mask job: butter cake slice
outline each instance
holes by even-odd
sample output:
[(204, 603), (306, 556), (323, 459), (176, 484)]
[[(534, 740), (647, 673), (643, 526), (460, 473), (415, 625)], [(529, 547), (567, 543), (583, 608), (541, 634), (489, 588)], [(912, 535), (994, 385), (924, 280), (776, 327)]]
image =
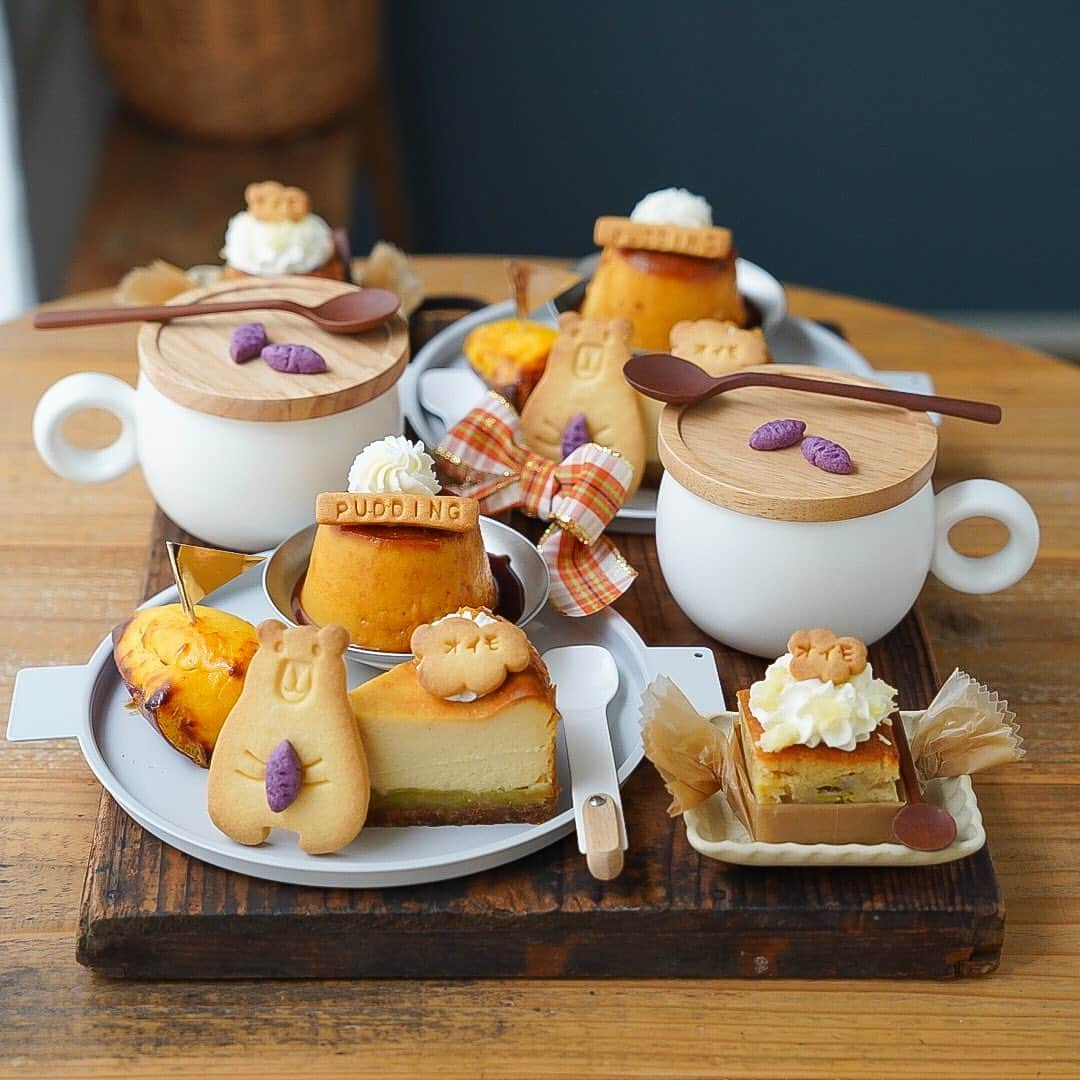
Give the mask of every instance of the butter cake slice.
[(761, 749), (762, 726), (750, 709), (748, 690), (740, 690), (737, 694), (747, 770), (754, 794), (759, 803), (845, 804), (896, 801), (899, 776), (899, 759), (889, 719), (882, 720), (868, 737), (850, 750), (834, 749), (822, 743), (813, 748), (797, 743), (772, 752)]

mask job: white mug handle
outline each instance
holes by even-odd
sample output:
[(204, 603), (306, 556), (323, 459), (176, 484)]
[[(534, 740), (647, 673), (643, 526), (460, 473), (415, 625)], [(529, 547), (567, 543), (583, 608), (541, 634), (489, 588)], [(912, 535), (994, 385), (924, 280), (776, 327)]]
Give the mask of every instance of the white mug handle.
[[(1007, 485), (987, 479), (975, 479), (953, 484), (935, 496), (936, 534), (931, 570), (944, 584), (958, 591), (973, 594), (991, 593), (1010, 587), (1027, 573), (1035, 559), (1039, 543), (1039, 525), (1033, 509), (1024, 497)], [(1001, 550), (986, 557), (968, 557), (957, 552), (949, 541), (949, 530), (959, 522), (978, 515), (997, 519), (1009, 529), (1009, 539)]]
[[(117, 478), (137, 464), (134, 389), (121, 379), (102, 373), (85, 372), (71, 375), (59, 380), (42, 395), (36, 407), (33, 419), (33, 436), (38, 453), (52, 470), (66, 479), (80, 483), (100, 483)], [(95, 451), (73, 446), (63, 433), (64, 422), (73, 414), (89, 408), (99, 408), (113, 414), (121, 424), (120, 435), (109, 445)]]

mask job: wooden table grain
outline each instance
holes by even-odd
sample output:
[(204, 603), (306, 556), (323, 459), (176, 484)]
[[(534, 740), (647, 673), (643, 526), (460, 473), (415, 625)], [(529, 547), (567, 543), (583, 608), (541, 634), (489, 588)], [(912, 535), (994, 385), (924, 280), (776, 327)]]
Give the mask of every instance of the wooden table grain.
[[(1001, 402), (1006, 412), (1001, 428), (945, 421), (935, 487), (978, 475), (1012, 483), (1033, 503), (1043, 528), (1040, 557), (1027, 578), (1008, 592), (986, 597), (956, 595), (930, 580), (920, 600), (941, 669), (962, 666), (999, 689), (1018, 712), (1029, 752), (1026, 762), (979, 777), (977, 787), (1009, 913), (1001, 967), (992, 977), (951, 983), (621, 981), (129, 983), (95, 977), (74, 963), (74, 921), (99, 790), (74, 744), (0, 743), (0, 1075), (156, 1077), (183, 1070), (197, 1075), (440, 1077), (865, 1077), (899, 1072), (960, 1077), (1080, 1076), (1080, 1070), (1080, 643), (1080, 373), (1056, 360), (934, 321), (856, 300), (793, 287), (790, 298), (795, 313), (835, 321), (877, 368), (929, 370), (940, 393)], [(25, 665), (83, 662), (108, 628), (129, 612), (141, 593), (153, 501), (138, 471), (102, 487), (75, 487), (51, 475), (33, 450), (29, 421), (37, 398), (54, 380), (74, 371), (98, 370), (134, 380), (134, 327), (106, 327), (61, 334), (34, 332), (24, 318), (0, 328), (0, 715), (5, 718), (15, 672)], [(429, 291), (499, 297), (506, 292), (501, 264), (491, 258), (445, 257), (420, 260)], [(978, 521), (955, 530), (954, 541), (969, 554), (987, 553), (1002, 541), (999, 525)], [(102, 416), (73, 420), (71, 436), (87, 445), (107, 442), (115, 427)]]

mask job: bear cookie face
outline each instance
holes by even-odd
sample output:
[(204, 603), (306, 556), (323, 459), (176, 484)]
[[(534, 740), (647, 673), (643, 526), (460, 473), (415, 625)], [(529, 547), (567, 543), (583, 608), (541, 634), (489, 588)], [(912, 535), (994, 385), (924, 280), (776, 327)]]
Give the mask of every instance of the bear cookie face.
[(573, 311), (561, 315), (559, 321), (560, 334), (549, 356), (548, 366), (566, 366), (574, 379), (580, 382), (603, 379), (609, 371), (621, 375), (622, 369), (629, 357), (633, 329), (631, 321), (624, 319), (585, 319)]
[(562, 461), (565, 434), (570, 423), (586, 430), (589, 440), (619, 452), (634, 469), (630, 495), (640, 482), (644, 465), (645, 443), (644, 424), (638, 398), (623, 376), (623, 368), (630, 356), (631, 322), (626, 319), (587, 319), (572, 311), (559, 317), (559, 336), (552, 348), (546, 369), (521, 412), (522, 430), (529, 447), (549, 460)]
[(288, 630), (275, 620), (267, 620), (258, 627), (260, 649), (252, 663), (257, 673), (264, 667), (272, 667), (272, 674), (259, 676), (269, 680), (276, 691), (273, 705), (300, 706), (319, 688), (326, 687), (331, 693), (345, 676), (341, 658), (349, 643), (348, 632), (341, 627), (331, 626), (319, 628), (307, 626)]
[(272, 828), (282, 828), (298, 833), (300, 847), (310, 854), (330, 853), (351, 842), (365, 823), (370, 795), (370, 778), (364, 747), (347, 698), (344, 652), (349, 642), (348, 632), (340, 626), (287, 628), (273, 619), (258, 626), (259, 648), (251, 662), (240, 697), (226, 719), (211, 759), (207, 793), (209, 815), (217, 827), (240, 844), (257, 845), (266, 840)]

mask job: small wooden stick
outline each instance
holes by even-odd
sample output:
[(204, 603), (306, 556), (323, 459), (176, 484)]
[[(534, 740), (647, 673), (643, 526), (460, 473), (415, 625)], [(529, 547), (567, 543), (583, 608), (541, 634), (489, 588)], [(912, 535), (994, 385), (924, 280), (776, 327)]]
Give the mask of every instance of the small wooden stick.
[(507, 260), (505, 264), (510, 283), (516, 311), (516, 317), (520, 320), (526, 319), (528, 312), (528, 287), (532, 272), (531, 266), (518, 260)]
[(605, 881), (614, 879), (621, 873), (624, 863), (624, 854), (621, 844), (618, 814), (614, 801), (608, 795), (598, 793), (587, 798), (582, 807), (586, 844), (586, 859), (589, 870), (596, 879)]

